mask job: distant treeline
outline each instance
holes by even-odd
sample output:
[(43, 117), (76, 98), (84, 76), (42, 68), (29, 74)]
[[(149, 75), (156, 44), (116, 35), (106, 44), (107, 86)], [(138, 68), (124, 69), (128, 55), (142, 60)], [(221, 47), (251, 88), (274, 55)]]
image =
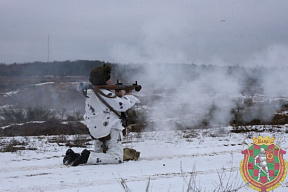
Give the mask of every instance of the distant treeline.
[[(176, 71), (184, 71), (186, 75), (186, 80), (189, 79), (189, 80), (197, 78), (202, 72), (217, 71), (226, 71), (226, 74), (241, 76), (243, 77), (243, 81), (250, 81), (246, 83), (251, 85), (251, 81), (256, 81), (263, 73), (271, 71), (273, 69), (265, 68), (247, 68), (239, 66), (226, 66), (206, 65), (184, 64), (158, 64), (157, 66), (150, 64), (118, 64), (95, 60), (79, 60), (75, 61), (65, 61), (43, 62), (39, 62), (16, 64), (0, 64), (0, 76), (14, 77), (15, 76), (50, 76), (89, 76), (90, 71), (96, 66), (107, 64), (111, 65), (112, 69), (112, 76), (119, 78), (124, 77), (124, 78), (132, 74), (142, 74), (145, 70), (146, 67), (156, 71), (164, 74), (168, 71), (167, 77), (172, 76), (176, 76), (180, 74)], [(185, 76), (181, 77), (185, 80)], [(248, 74), (254, 74), (252, 75), (246, 75)], [(183, 73), (179, 73), (182, 75)]]
[[(93, 67), (100, 65), (107, 64), (112, 65), (112, 72), (119, 73), (127, 73), (127, 70), (135, 72), (140, 70), (140, 73), (144, 66), (150, 64), (139, 64), (135, 65), (131, 64), (124, 65), (120, 65), (102, 61), (94, 60), (83, 60), (71, 61), (67, 61), (42, 62), (24, 63), (17, 63), (6, 65), (8, 64), (0, 64), (0, 76), (43, 76), (47, 75), (60, 76), (87, 76)], [(200, 69), (207, 71), (208, 70), (216, 70), (223, 67), (212, 65), (206, 65), (184, 64), (179, 65), (175, 64), (170, 65), (176, 66), (175, 65), (179, 68), (185, 68), (185, 71), (189, 71), (193, 72), (197, 67), (198, 71)], [(228, 67), (224, 67), (228, 72), (241, 71), (246, 70), (245, 68), (237, 66), (230, 66)], [(170, 64), (168, 64), (162, 64), (164, 69)], [(251, 68), (248, 70), (256, 70)]]
[[(94, 60), (96, 61), (81, 60), (77, 60), (79, 61), (65, 61), (45, 62), (38, 62), (19, 64), (12, 64), (8, 65), (4, 64), (0, 64), (0, 76), (43, 76), (47, 75), (60, 76), (87, 76), (92, 68), (96, 67), (94, 66), (102, 65), (107, 62), (100, 61)], [(111, 65), (115, 65), (110, 63), (109, 63)]]

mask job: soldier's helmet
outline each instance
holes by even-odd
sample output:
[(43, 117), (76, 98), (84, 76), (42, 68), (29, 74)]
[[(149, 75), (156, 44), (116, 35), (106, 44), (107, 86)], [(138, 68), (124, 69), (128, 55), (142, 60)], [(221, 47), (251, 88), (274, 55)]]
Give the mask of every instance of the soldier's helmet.
[(111, 71), (111, 67), (107, 64), (102, 65), (104, 66), (98, 66), (92, 69), (90, 73), (89, 81), (94, 85), (105, 85), (106, 83), (110, 78)]

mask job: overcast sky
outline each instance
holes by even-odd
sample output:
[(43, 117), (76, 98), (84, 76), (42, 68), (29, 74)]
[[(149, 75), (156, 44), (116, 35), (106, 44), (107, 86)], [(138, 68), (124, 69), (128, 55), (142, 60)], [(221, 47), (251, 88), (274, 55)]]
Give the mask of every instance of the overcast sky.
[[(56, 0), (0, 0), (0, 63), (18, 63), (40, 61), (53, 61), (76, 60), (82, 59), (87, 60), (98, 60), (119, 63), (185, 63), (231, 65), (283, 65), (288, 66), (288, 0), (282, 0), (167, 0)], [(50, 53), (48, 58), (48, 38), (49, 36)]]

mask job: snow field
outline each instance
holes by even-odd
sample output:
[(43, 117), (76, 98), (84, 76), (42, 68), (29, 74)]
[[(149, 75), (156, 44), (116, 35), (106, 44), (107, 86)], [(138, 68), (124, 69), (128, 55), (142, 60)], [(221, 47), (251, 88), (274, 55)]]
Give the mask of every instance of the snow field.
[[(19, 191), (93, 191), (108, 192), (106, 191), (120, 192), (125, 191), (121, 185), (121, 180), (132, 191), (136, 192), (141, 191), (145, 191), (148, 184), (149, 192), (172, 192), (187, 191), (189, 187), (189, 181), (192, 176), (192, 186), (202, 191), (213, 191), (220, 187), (231, 186), (234, 188), (242, 187), (239, 191), (252, 191), (252, 189), (243, 187), (244, 184), (239, 171), (239, 163), (244, 157), (240, 152), (248, 147), (241, 144), (248, 134), (232, 134), (228, 132), (224, 134), (212, 137), (204, 136), (203, 131), (214, 132), (211, 130), (197, 130), (197, 137), (185, 138), (183, 131), (170, 131), (144, 132), (137, 136), (133, 133), (129, 134), (124, 143), (125, 146), (134, 148), (142, 153), (138, 161), (131, 161), (120, 164), (112, 165), (85, 165), (74, 167), (67, 167), (62, 164), (62, 160), (66, 150), (70, 148), (64, 145), (48, 142), (51, 136), (31, 137), (14, 137), (13, 139), (28, 141), (27, 145), (35, 146), (38, 150), (23, 150), (15, 152), (6, 152), (0, 153), (0, 191), (14, 192)], [(288, 191), (288, 184), (285, 179), (284, 185), (287, 187), (279, 187), (274, 191)], [(76, 152), (80, 152), (84, 149), (77, 147), (71, 148)], [(260, 133), (264, 136), (272, 136), (272, 133)], [(287, 144), (282, 145), (282, 149), (287, 151)], [(1, 138), (1, 142), (12, 138)], [(87, 148), (92, 150), (92, 145), (88, 145)], [(66, 136), (72, 140), (74, 136)], [(248, 139), (251, 144), (253, 139)], [(260, 134), (253, 134), (254, 137)], [(287, 158), (287, 153), (283, 158)], [(223, 182), (222, 186), (219, 181)]]

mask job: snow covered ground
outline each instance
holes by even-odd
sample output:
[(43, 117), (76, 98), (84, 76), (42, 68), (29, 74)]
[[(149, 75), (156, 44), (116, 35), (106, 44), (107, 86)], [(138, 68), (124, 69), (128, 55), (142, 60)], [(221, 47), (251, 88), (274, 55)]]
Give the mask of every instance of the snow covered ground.
[[(248, 147), (241, 144), (245, 138), (249, 137), (248, 141), (252, 143), (251, 136), (271, 136), (274, 134), (266, 132), (258, 133), (236, 134), (229, 132), (229, 127), (189, 131), (165, 131), (134, 133), (130, 133), (125, 139), (124, 145), (135, 149), (141, 152), (141, 158), (137, 161), (131, 161), (115, 165), (85, 165), (74, 167), (67, 167), (62, 164), (62, 160), (65, 152), (69, 147), (65, 146), (65, 142), (75, 139), (78, 136), (44, 136), (22, 137), (2, 137), (0, 143), (15, 142), (17, 141), (25, 145), (26, 149), (35, 149), (33, 150), (19, 150), (16, 152), (4, 152), (0, 153), (0, 191), (68, 191), (66, 192), (77, 191), (117, 192), (125, 191), (123, 186), (127, 186), (126, 191), (174, 192), (185, 191), (225, 191), (225, 189), (238, 189), (238, 191), (254, 191), (250, 188), (245, 188), (239, 169), (239, 163), (244, 157), (240, 152)], [(288, 191), (288, 183), (286, 178), (284, 185), (286, 187), (280, 187), (275, 190), (281, 192)], [(81, 152), (85, 148), (73, 147), (72, 149), (77, 152)], [(283, 150), (288, 151), (288, 142), (281, 146)], [(86, 147), (92, 149), (91, 140)], [(189, 181), (192, 185), (189, 189)], [(288, 125), (282, 128), (287, 129)], [(287, 159), (287, 154), (283, 157)]]

